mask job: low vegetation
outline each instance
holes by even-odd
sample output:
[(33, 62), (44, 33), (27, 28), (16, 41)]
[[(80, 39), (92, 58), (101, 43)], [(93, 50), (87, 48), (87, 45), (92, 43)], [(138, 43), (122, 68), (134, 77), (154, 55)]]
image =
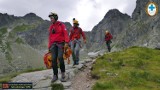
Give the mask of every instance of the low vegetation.
[(58, 84), (54, 83), (56, 84), (51, 84), (52, 90), (64, 90), (63, 84)]
[(19, 38), (19, 37), (14, 41), (19, 44), (24, 44), (25, 43), (22, 38)]
[(23, 24), (22, 25), (16, 26), (13, 30), (12, 32), (16, 33), (19, 32), (30, 30), (35, 27), (31, 25), (27, 25)]
[(0, 31), (0, 37), (2, 37), (6, 32), (7, 34), (7, 28), (1, 28)]
[(123, 51), (115, 52), (107, 54), (98, 58), (93, 66), (92, 75), (94, 77), (97, 79), (98, 79), (96, 83), (92, 88), (94, 90), (160, 90), (160, 50), (156, 50), (142, 47), (132, 47)]

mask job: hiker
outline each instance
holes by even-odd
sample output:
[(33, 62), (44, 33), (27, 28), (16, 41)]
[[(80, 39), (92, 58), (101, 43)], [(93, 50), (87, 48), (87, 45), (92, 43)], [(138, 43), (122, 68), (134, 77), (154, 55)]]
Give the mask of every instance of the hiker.
[(112, 40), (112, 35), (108, 32), (110, 31), (106, 31), (105, 37), (106, 45), (107, 47), (109, 52), (111, 52), (111, 48), (110, 44), (112, 43), (111, 38)]
[(53, 75), (54, 73), (53, 78), (51, 82), (55, 82), (58, 78), (58, 72), (57, 59), (60, 65), (61, 75), (61, 80), (62, 82), (66, 81), (65, 74), (65, 65), (63, 55), (64, 52), (63, 49), (64, 46), (68, 46), (69, 41), (69, 37), (65, 26), (62, 22), (58, 21), (58, 15), (55, 13), (51, 12), (49, 15), (50, 21), (51, 19), (51, 24), (49, 28), (49, 41), (48, 46), (50, 53), (51, 51), (52, 57), (52, 63)]
[(74, 17), (73, 19), (73, 26), (71, 30), (70, 31), (70, 42), (71, 40), (70, 44), (71, 42), (72, 56), (73, 62), (73, 66), (76, 65), (80, 64), (79, 63), (79, 51), (82, 46), (81, 45), (81, 41), (80, 40), (82, 35), (84, 43), (86, 43), (86, 37), (84, 33), (80, 27), (79, 28), (79, 23), (78, 22)]

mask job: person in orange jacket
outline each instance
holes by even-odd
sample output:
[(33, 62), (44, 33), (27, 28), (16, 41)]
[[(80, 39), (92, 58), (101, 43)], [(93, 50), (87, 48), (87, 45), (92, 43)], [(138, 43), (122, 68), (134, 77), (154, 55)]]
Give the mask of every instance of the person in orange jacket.
[(105, 37), (106, 45), (107, 46), (109, 53), (111, 50), (111, 46), (109, 45), (113, 42), (111, 42), (112, 36), (109, 32), (110, 31), (106, 31)]
[(80, 40), (82, 35), (84, 43), (86, 43), (86, 37), (84, 33), (80, 27), (79, 28), (79, 23), (78, 22), (74, 17), (73, 20), (73, 26), (71, 30), (70, 31), (70, 37), (71, 45), (72, 53), (73, 65), (78, 65), (79, 63), (79, 52), (81, 45), (81, 41)]
[(64, 46), (68, 46), (69, 41), (69, 37), (65, 26), (62, 22), (58, 21), (58, 15), (55, 13), (51, 12), (49, 15), (50, 21), (51, 19), (51, 24), (49, 28), (49, 36), (48, 40), (49, 38), (48, 48), (52, 55), (52, 66), (53, 72), (54, 74), (51, 82), (55, 82), (58, 78), (58, 72), (57, 59), (59, 60), (61, 72), (62, 75), (60, 76), (62, 76), (61, 79), (62, 82), (66, 81), (65, 72), (65, 65), (63, 55), (64, 51), (63, 48)]

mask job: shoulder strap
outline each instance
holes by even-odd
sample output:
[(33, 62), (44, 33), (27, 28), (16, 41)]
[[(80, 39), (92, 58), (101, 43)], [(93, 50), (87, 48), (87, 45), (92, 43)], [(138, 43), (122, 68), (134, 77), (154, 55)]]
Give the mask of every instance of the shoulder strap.
[(78, 29), (81, 34), (82, 32), (82, 30), (79, 26)]
[(61, 23), (60, 21), (58, 25), (62, 25), (62, 21)]

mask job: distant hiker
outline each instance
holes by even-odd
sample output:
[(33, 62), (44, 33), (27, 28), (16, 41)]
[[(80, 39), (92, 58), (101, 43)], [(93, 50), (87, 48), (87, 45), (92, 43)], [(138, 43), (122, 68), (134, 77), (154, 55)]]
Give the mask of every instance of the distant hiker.
[(70, 39), (71, 43), (70, 41), (71, 45), (72, 53), (73, 65), (78, 65), (79, 63), (79, 51), (82, 46), (81, 45), (81, 41), (80, 40), (82, 35), (84, 43), (86, 43), (86, 37), (84, 33), (80, 27), (79, 28), (79, 23), (78, 22), (74, 17), (73, 20), (73, 26), (70, 32)]
[(65, 78), (66, 80), (65, 75), (65, 65), (63, 55), (64, 52), (63, 49), (64, 46), (68, 46), (69, 38), (65, 25), (61, 22), (56, 20), (58, 20), (58, 15), (55, 13), (51, 12), (49, 15), (50, 21), (51, 19), (51, 24), (49, 28), (49, 41), (48, 46), (50, 53), (51, 51), (52, 57), (52, 66), (54, 75), (53, 76), (52, 82), (55, 82), (58, 78), (58, 73), (57, 58), (59, 61), (61, 73), (61, 77), (62, 75), (61, 80), (62, 82), (66, 81)]
[(106, 31), (105, 37), (106, 45), (108, 49), (109, 53), (111, 51), (111, 47), (110, 44), (112, 43), (111, 38), (112, 40), (112, 35), (108, 32), (110, 31)]

